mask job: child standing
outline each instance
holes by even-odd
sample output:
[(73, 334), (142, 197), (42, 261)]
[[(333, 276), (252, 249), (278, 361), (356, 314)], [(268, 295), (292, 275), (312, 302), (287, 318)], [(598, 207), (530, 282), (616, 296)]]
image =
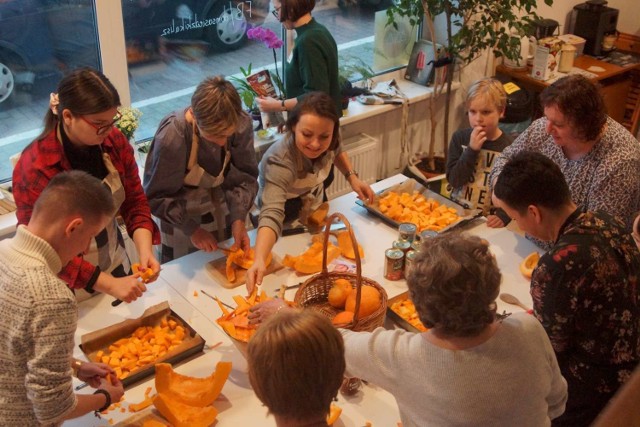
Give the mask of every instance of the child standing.
[(505, 226), (511, 220), (502, 210), (493, 208), (491, 204), (491, 196), (489, 188), (489, 175), (494, 161), (502, 150), (511, 144), (512, 140), (498, 128), (499, 119), (504, 115), (507, 95), (501, 83), (494, 78), (483, 78), (473, 83), (468, 92), (466, 103), (471, 128), (457, 130), (450, 140), (448, 158), (446, 168), (446, 177), (452, 189), (451, 198), (459, 203), (468, 207), (482, 209), (487, 217), (487, 226), (495, 228)]

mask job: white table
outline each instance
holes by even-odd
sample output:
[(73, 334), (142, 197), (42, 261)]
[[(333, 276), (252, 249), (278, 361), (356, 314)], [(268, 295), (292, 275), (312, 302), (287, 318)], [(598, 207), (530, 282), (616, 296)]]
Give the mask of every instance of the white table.
[[(205, 269), (205, 264), (220, 255), (197, 252), (164, 265), (160, 279), (150, 286), (143, 298), (131, 304), (122, 304), (114, 309), (110, 304), (112, 298), (102, 295), (81, 303), (79, 310), (79, 326), (75, 337), (78, 344), (82, 334), (131, 318), (139, 317), (145, 309), (168, 299), (173, 310), (193, 326), (209, 345), (224, 343), (213, 350), (205, 350), (205, 354), (179, 365), (177, 371), (187, 375), (208, 376), (220, 360), (233, 362), (233, 370), (220, 398), (214, 405), (219, 411), (217, 426), (235, 425), (275, 426), (273, 417), (266, 417), (266, 410), (255, 396), (249, 385), (246, 362), (231, 341), (214, 322), (221, 314), (216, 302), (201, 294), (201, 288), (229, 303), (233, 295), (246, 294), (244, 286), (231, 290), (218, 285)], [(363, 275), (377, 281), (387, 292), (390, 298), (407, 290), (406, 281), (389, 281), (383, 278), (384, 252), (397, 237), (397, 231), (355, 204), (355, 193), (349, 193), (330, 202), (330, 213), (341, 212), (351, 222), (358, 241), (366, 251), (362, 267)], [(501, 291), (512, 293), (531, 306), (529, 283), (519, 272), (519, 262), (537, 248), (523, 237), (507, 229), (489, 229), (481, 219), (467, 230), (489, 241), (503, 275)], [(359, 427), (370, 421), (376, 426), (395, 426), (400, 419), (396, 403), (389, 393), (373, 385), (365, 385), (355, 397), (346, 398), (340, 394), (338, 404), (344, 410), (337, 426)], [(274, 253), (282, 258), (286, 254), (299, 254), (311, 243), (308, 233), (279, 239), (274, 248)], [(285, 268), (265, 278), (262, 288), (270, 295), (274, 294), (282, 284), (291, 285), (305, 280), (308, 276), (302, 277)], [(146, 381), (126, 391), (124, 406), (142, 401), (145, 388), (154, 385), (153, 376)], [(103, 426), (107, 423), (89, 415), (67, 422), (64, 426)], [(407, 179), (402, 175), (397, 175), (372, 185), (376, 192)], [(105, 416), (117, 423), (129, 417), (132, 413), (115, 410)], [(500, 314), (504, 309), (508, 312), (523, 311), (519, 308), (497, 301)], [(289, 290), (286, 299), (293, 299), (296, 290)], [(77, 347), (74, 355), (82, 359), (82, 354)]]

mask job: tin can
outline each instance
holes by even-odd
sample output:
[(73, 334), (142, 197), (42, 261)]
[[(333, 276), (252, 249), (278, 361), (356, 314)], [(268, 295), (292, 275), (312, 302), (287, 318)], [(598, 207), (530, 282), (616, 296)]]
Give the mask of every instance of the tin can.
[(393, 248), (401, 250), (404, 255), (411, 247), (411, 242), (410, 242), (406, 240), (397, 240), (392, 243)]
[(420, 234), (420, 240), (424, 242), (424, 241), (429, 239), (430, 238), (435, 237), (439, 234), (435, 231), (431, 230), (423, 230)]
[(390, 248), (385, 251), (385, 255), (384, 276), (387, 280), (398, 280), (402, 279), (403, 275), (404, 254), (402, 250), (394, 248)]
[(413, 250), (409, 250), (405, 255), (404, 266), (404, 277), (406, 278), (408, 275), (410, 271), (415, 265), (415, 261), (417, 254), (417, 252)]
[(417, 239), (411, 243), (411, 250), (417, 252), (415, 253), (420, 252), (422, 245), (422, 241)]
[(417, 227), (414, 223), (406, 222), (399, 224), (398, 228), (399, 236), (399, 240), (405, 240), (410, 242), (410, 243), (414, 241), (416, 237)]

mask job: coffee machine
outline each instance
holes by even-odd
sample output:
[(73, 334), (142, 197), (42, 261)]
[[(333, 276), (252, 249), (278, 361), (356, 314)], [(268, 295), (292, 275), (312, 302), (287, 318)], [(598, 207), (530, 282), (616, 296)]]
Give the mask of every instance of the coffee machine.
[(613, 8), (607, 7), (607, 0), (589, 0), (584, 3), (574, 6), (571, 19), (573, 29), (572, 33), (585, 39), (584, 53), (595, 56), (599, 56), (605, 53), (602, 48), (602, 45), (605, 35), (612, 34), (616, 32), (619, 11)]

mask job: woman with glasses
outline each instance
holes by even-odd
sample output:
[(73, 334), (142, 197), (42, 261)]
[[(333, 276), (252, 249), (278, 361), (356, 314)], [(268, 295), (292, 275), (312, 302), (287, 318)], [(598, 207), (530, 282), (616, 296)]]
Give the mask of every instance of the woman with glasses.
[(315, 6), (315, 0), (272, 0), (273, 14), (287, 30), (295, 30), (296, 36), (294, 47), (285, 67), (285, 86), (287, 99), (281, 100), (267, 97), (256, 100), (262, 112), (291, 111), (307, 92), (320, 91), (328, 94), (333, 99), (338, 116), (342, 117), (341, 99), (342, 99), (338, 75), (338, 57), (337, 44), (329, 31), (312, 17), (311, 13)]
[[(52, 93), (42, 132), (22, 153), (13, 173), (13, 193), (17, 207), (18, 224), (28, 224), (36, 200), (49, 181), (56, 175), (65, 170), (82, 170), (99, 179), (110, 189), (119, 212), (135, 245), (141, 268), (151, 269), (157, 277), (160, 267), (153, 253), (153, 244), (160, 244), (160, 234), (152, 219), (148, 203), (142, 188), (132, 148), (125, 136), (113, 126), (119, 117), (118, 108), (120, 104), (119, 94), (108, 78), (99, 71), (87, 67), (73, 71), (60, 81), (57, 93)], [(97, 291), (109, 294), (125, 302), (135, 301), (146, 289), (138, 274), (131, 274), (131, 268), (118, 223), (115, 216), (112, 222), (95, 237), (87, 254), (77, 256), (63, 268), (59, 276), (74, 289), (83, 289), (90, 293)]]
[(251, 208), (258, 189), (258, 170), (253, 141), (252, 119), (242, 110), (241, 100), (233, 85), (221, 77), (210, 77), (200, 83), (192, 96), (190, 106), (173, 112), (163, 118), (156, 132), (146, 161), (144, 175), (144, 186), (154, 216), (158, 218), (162, 235), (162, 263), (198, 250), (209, 252), (217, 250), (217, 242), (234, 236), (234, 248), (241, 248), (246, 252), (250, 247), (245, 221)]

